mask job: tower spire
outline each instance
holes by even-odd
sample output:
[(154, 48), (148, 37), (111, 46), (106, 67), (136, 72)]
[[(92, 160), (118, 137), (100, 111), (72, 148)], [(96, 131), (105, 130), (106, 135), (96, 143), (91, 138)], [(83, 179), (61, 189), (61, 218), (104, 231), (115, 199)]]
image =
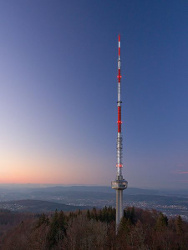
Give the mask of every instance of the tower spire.
[(121, 127), (122, 123), (121, 116), (121, 103), (122, 105), (121, 96), (121, 80), (122, 76), (121, 75), (121, 71), (120, 46), (120, 35), (118, 35), (118, 73), (117, 77), (118, 81), (117, 85), (118, 89), (118, 99), (117, 103), (118, 113), (118, 119), (117, 123), (118, 127), (117, 132), (117, 148), (116, 146), (117, 154), (117, 161), (116, 165), (117, 171), (116, 176), (116, 180), (111, 183), (112, 188), (116, 190), (116, 229), (118, 229), (118, 227), (122, 217), (123, 217), (123, 190), (127, 188), (128, 183), (127, 181), (123, 179), (122, 169), (123, 165), (122, 160), (122, 138)]

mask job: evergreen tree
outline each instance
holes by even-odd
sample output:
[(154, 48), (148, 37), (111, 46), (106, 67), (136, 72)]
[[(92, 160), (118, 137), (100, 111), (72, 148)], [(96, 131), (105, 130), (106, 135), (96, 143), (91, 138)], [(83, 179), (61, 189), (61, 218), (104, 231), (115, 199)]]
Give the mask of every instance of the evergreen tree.
[(88, 208), (87, 213), (87, 217), (90, 221), (91, 217), (90, 210)]
[(43, 213), (44, 214), (40, 215), (38, 219), (36, 228), (40, 227), (43, 223), (44, 224), (49, 225), (49, 220), (48, 216)]
[(51, 249), (53, 246), (57, 244), (58, 240), (57, 236), (58, 234), (59, 225), (58, 220), (58, 215), (57, 208), (52, 218), (52, 220), (50, 224), (50, 229), (48, 235), (49, 248)]
[(124, 211), (124, 217), (128, 220), (129, 218), (129, 222), (130, 220), (131, 224), (135, 224), (136, 222), (135, 209), (133, 206), (132, 208), (128, 208), (125, 210)]
[(164, 231), (168, 225), (168, 220), (167, 216), (166, 216), (162, 213), (160, 213), (157, 219), (156, 224), (156, 230), (159, 231)]
[(181, 235), (183, 232), (183, 222), (181, 216), (178, 216), (175, 221), (176, 230), (177, 234)]

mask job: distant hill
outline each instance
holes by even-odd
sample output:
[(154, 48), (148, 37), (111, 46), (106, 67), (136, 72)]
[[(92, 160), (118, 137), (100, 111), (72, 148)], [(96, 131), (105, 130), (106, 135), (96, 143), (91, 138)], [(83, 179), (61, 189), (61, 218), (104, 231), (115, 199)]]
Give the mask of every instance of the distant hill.
[[(53, 211), (57, 208), (58, 210), (71, 211), (78, 209), (84, 209), (96, 207), (101, 208), (105, 206), (110, 206), (115, 207), (115, 192), (109, 185), (108, 187), (102, 186), (57, 186), (29, 188), (19, 186), (16, 188), (5, 189), (0, 187), (0, 209), (8, 209), (12, 211), (30, 211), (39, 213), (42, 212)], [(147, 209), (156, 209), (164, 213), (168, 216), (174, 216), (181, 215), (183, 219), (188, 221), (188, 192), (184, 190), (154, 190), (134, 188), (129, 188), (124, 191), (124, 207), (132, 206)], [(25, 203), (25, 200), (31, 200), (34, 205), (29, 205)]]
[(5, 209), (18, 212), (28, 212), (39, 213), (55, 211), (57, 209), (59, 212), (60, 210), (67, 211), (75, 211), (80, 209), (81, 210), (88, 209), (91, 207), (81, 206), (77, 206), (67, 205), (59, 203), (46, 201), (36, 200), (26, 199), (28, 200), (18, 200), (14, 201), (0, 202), (0, 209)]

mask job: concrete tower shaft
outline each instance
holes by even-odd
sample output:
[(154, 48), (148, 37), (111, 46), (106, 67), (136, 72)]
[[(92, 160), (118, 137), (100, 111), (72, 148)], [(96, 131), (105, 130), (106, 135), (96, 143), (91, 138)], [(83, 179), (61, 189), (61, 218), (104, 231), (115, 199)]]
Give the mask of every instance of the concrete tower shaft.
[(121, 113), (121, 103), (122, 105), (121, 96), (121, 77), (122, 79), (121, 73), (121, 69), (120, 50), (120, 34), (118, 37), (118, 73), (117, 77), (118, 81), (118, 99), (117, 103), (118, 113), (118, 119), (117, 123), (118, 127), (117, 139), (117, 149), (116, 147), (117, 153), (117, 161), (116, 165), (117, 171), (116, 176), (116, 180), (111, 183), (112, 188), (116, 190), (116, 227), (118, 228), (120, 222), (122, 217), (123, 217), (123, 190), (127, 188), (128, 183), (127, 181), (123, 179), (122, 169), (123, 165), (122, 160), (122, 151), (123, 147), (122, 138), (121, 124), (122, 126)]

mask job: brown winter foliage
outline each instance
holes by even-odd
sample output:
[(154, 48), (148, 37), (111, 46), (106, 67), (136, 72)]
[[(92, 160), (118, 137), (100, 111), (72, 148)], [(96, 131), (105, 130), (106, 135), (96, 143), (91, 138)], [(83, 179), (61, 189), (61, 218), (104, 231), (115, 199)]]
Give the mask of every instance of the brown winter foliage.
[[(87, 211), (80, 211), (67, 213), (55, 211), (55, 213), (49, 215), (43, 214), (39, 216), (24, 216), (24, 220), (20, 220), (21, 215), (17, 214), (18, 218), (10, 213), (6, 212), (0, 214), (0, 249), (5, 250), (58, 250), (62, 249), (73, 250), (97, 249), (124, 250), (128, 249), (139, 250), (163, 250), (188, 249), (188, 223), (182, 220), (180, 216), (173, 218), (168, 218), (163, 214), (154, 210), (150, 211), (132, 207), (125, 209), (123, 218), (117, 232), (115, 228), (115, 209), (110, 207), (106, 207), (100, 210), (94, 208)], [(10, 224), (10, 216), (13, 227), (7, 227), (6, 231), (3, 226), (6, 222)]]

